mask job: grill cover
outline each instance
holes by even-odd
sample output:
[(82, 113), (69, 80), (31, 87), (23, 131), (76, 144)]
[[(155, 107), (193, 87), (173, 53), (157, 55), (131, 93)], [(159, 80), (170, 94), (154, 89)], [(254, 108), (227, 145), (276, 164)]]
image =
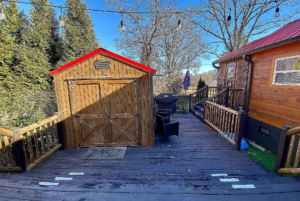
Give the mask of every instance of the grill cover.
[(173, 95), (170, 93), (162, 93), (160, 94), (154, 98), (154, 99), (159, 106), (159, 109), (167, 109), (171, 110), (171, 112), (172, 114), (176, 112), (176, 107), (174, 103), (177, 101), (177, 97)]

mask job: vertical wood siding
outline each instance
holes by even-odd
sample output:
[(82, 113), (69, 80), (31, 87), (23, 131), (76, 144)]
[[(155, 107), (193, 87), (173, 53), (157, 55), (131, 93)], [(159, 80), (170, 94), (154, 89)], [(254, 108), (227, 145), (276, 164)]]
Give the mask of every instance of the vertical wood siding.
[[(128, 112), (132, 114), (139, 113), (139, 116), (127, 131), (131, 133), (138, 129), (136, 136), (136, 142), (140, 142), (140, 146), (154, 146), (152, 106), (153, 108), (152, 93), (152, 75), (150, 74), (102, 54), (98, 54), (84, 61), (73, 66), (58, 74), (54, 75), (54, 80), (57, 99), (58, 109), (62, 114), (59, 120), (62, 121), (65, 144), (66, 148), (77, 148), (77, 139), (86, 135), (88, 131), (83, 128), (79, 129), (73, 124), (75, 121), (74, 116), (77, 111), (80, 114), (93, 114), (100, 113), (106, 116), (109, 114), (118, 114)], [(136, 84), (104, 84), (106, 81), (102, 81), (97, 85), (75, 85), (70, 92), (69, 85), (65, 78), (103, 77), (102, 74), (107, 74), (107, 77), (139, 77)], [(110, 60), (111, 64), (111, 69), (94, 69), (94, 60)], [(109, 133), (110, 130), (117, 130), (109, 122), (109, 120), (103, 119), (103, 133)], [(117, 122), (123, 127), (126, 123), (126, 119), (118, 119)], [(129, 139), (125, 136), (121, 136), (116, 142), (123, 142)], [(90, 119), (85, 121), (93, 127), (96, 123)], [(101, 143), (101, 141), (94, 136), (90, 140)], [(113, 137), (109, 135), (110, 140)], [(73, 98), (76, 102), (72, 101)]]

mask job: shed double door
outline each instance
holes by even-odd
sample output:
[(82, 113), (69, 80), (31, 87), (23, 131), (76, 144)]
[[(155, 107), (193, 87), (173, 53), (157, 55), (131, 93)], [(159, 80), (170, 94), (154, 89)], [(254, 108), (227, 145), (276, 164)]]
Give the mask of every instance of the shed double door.
[(79, 147), (104, 146), (134, 146), (138, 141), (138, 113), (137, 90), (136, 81), (132, 80), (78, 80), (74, 81), (69, 81), (70, 101), (71, 102), (72, 120), (75, 133), (74, 132), (74, 137)]

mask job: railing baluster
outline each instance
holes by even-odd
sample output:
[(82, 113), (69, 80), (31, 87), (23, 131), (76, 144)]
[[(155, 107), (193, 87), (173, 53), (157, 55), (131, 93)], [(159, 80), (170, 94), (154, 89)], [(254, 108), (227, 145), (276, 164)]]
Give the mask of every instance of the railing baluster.
[(24, 138), (22, 134), (20, 136), (21, 145), (23, 150), (24, 163), (25, 161), (26, 166), (29, 164), (28, 159), (26, 152), (26, 150)]
[(45, 129), (46, 143), (47, 147), (46, 145), (47, 149), (47, 152), (50, 151), (49, 135), (48, 125), (48, 123), (44, 125)]
[(287, 160), (286, 164), (286, 168), (289, 168), (291, 164), (292, 155), (293, 155), (294, 146), (296, 138), (296, 137), (294, 134), (291, 139), (290, 145), (289, 148)]
[(34, 129), (33, 132), (34, 137), (34, 141), (36, 153), (36, 157), (39, 158), (40, 156), (40, 154), (38, 142), (37, 133), (36, 129)]
[(57, 125), (58, 127), (57, 123), (57, 120), (54, 120), (55, 131), (56, 141), (56, 145), (60, 144), (59, 143), (58, 129)]
[(9, 160), (9, 163), (13, 166), (15, 166), (15, 162), (12, 156), (11, 150), (10, 147), (10, 143), (8, 137), (4, 136), (4, 143), (6, 151), (7, 156)]
[(50, 124), (50, 131), (51, 143), (52, 147), (56, 146), (54, 144), (54, 131), (53, 122), (48, 123)]
[(294, 168), (297, 168), (299, 164), (300, 154), (300, 138), (299, 141), (296, 153), (294, 164)]
[(32, 163), (34, 160), (33, 150), (32, 145), (31, 136), (30, 132), (27, 132), (26, 137), (27, 135), (27, 140), (29, 149), (30, 157), (30, 162)]
[(42, 127), (39, 127), (40, 138), (41, 140), (42, 156), (43, 155), (45, 154), (45, 149), (44, 140), (43, 131)]
[(231, 126), (230, 129), (231, 133), (234, 133), (234, 137), (233, 139), (236, 143), (236, 134), (234, 130), (234, 127), (236, 119), (236, 115), (232, 114)]
[(3, 142), (3, 141), (4, 140), (0, 139), (0, 160), (2, 164), (2, 166), (6, 166), (7, 165), (6, 161), (4, 157)]
[(232, 140), (233, 135), (234, 134), (230, 132), (231, 118), (232, 114), (230, 112), (228, 115), (228, 129), (227, 127), (228, 132), (228, 136), (232, 136), (230, 137)]

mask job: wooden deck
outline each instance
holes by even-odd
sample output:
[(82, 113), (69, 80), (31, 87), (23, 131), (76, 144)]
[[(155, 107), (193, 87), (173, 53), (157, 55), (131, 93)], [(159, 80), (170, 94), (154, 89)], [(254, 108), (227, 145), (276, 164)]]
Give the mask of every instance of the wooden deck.
[[(163, 144), (159, 138), (156, 139), (154, 148), (145, 148), (129, 147), (123, 160), (79, 160), (87, 149), (68, 149), (57, 153), (33, 171), (20, 174), (0, 174), (0, 200), (7, 200), (126, 200), (210, 200), (244, 200), (299, 200), (300, 194), (300, 182), (291, 177), (282, 177), (267, 171), (261, 166), (240, 152), (236, 151), (234, 147), (217, 134), (213, 129), (190, 114), (174, 114), (171, 119), (180, 121), (180, 139), (174, 136)], [(232, 184), (253, 184), (256, 189), (233, 189)], [(59, 182), (59, 186), (39, 186), (39, 182)], [(218, 178), (237, 178), (239, 182), (221, 182)], [(58, 177), (73, 177), (72, 181), (54, 181)], [(69, 176), (68, 172), (84, 172), (84, 176)], [(212, 177), (211, 174), (228, 174), (228, 177)]]

